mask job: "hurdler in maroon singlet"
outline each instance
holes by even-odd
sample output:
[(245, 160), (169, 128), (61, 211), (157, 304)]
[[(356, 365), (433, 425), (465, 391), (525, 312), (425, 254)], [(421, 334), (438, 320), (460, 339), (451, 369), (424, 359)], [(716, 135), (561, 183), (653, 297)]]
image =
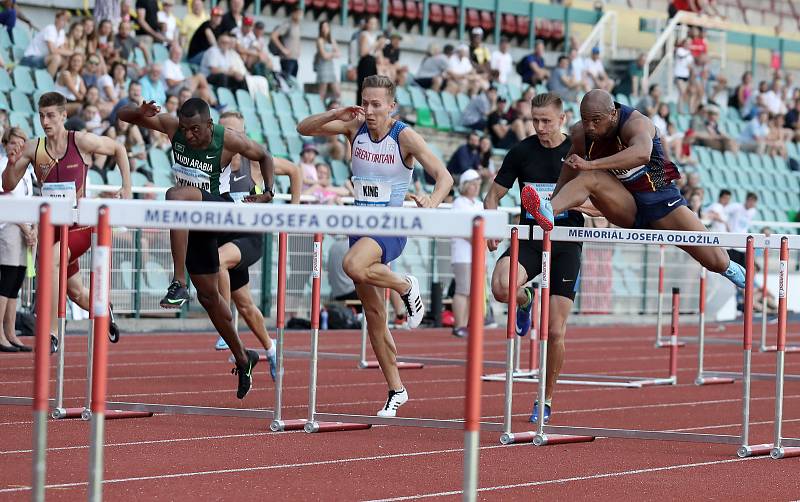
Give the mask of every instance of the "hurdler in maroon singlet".
[[(69, 198), (75, 201), (85, 196), (85, 190), (88, 168), (75, 142), (74, 131), (69, 131), (66, 151), (63, 157), (57, 160), (47, 151), (46, 138), (38, 138), (34, 159), (34, 171), (38, 180), (42, 185), (42, 196)], [(68, 278), (79, 272), (79, 259), (91, 246), (92, 227), (72, 225), (69, 230), (68, 245), (70, 256), (67, 270)], [(55, 231), (55, 243), (60, 241), (60, 231)]]

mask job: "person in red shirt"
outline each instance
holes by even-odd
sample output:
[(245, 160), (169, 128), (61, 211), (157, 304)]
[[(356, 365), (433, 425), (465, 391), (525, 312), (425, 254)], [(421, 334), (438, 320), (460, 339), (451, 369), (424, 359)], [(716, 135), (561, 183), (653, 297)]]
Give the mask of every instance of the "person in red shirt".
[(708, 46), (702, 28), (694, 26), (689, 28), (689, 35), (690, 41), (689, 48), (692, 54), (695, 59), (702, 55), (707, 54), (708, 50)]

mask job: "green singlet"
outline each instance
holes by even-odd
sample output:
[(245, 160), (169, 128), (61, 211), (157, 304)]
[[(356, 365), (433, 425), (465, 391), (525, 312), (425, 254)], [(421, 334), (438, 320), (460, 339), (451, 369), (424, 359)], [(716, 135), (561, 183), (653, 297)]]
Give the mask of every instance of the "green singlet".
[(216, 195), (224, 194), (230, 192), (230, 165), (221, 168), (225, 127), (216, 123), (213, 127), (211, 143), (206, 148), (201, 150), (193, 149), (187, 142), (183, 132), (179, 129), (171, 139), (173, 150), (174, 162), (172, 168), (176, 181), (176, 186), (191, 186), (196, 187)]

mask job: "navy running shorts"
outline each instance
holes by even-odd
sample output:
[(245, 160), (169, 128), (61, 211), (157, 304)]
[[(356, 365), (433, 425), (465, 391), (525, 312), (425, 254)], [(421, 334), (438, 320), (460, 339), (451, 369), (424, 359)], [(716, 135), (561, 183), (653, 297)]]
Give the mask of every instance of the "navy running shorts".
[(632, 194), (637, 206), (637, 211), (633, 228), (646, 229), (650, 228), (651, 223), (660, 219), (666, 216), (674, 210), (682, 206), (687, 206), (688, 204), (676, 186), (671, 184), (653, 192), (633, 192)]
[(365, 237), (373, 240), (380, 246), (382, 251), (381, 260), (381, 264), (387, 264), (398, 258), (401, 254), (407, 242), (407, 237), (383, 236), (349, 236), (349, 246), (351, 247), (360, 239)]

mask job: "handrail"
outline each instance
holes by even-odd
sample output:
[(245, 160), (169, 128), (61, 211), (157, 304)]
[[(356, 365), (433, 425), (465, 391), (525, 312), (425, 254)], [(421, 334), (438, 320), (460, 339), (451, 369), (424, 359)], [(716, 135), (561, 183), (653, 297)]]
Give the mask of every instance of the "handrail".
[(617, 49), (617, 11), (606, 11), (600, 19), (595, 25), (587, 37), (578, 49), (578, 55), (583, 56), (587, 55), (595, 45), (604, 45), (606, 41), (606, 32), (607, 26), (610, 27), (611, 34), (610, 45), (611, 49), (608, 55), (612, 59), (616, 57)]

